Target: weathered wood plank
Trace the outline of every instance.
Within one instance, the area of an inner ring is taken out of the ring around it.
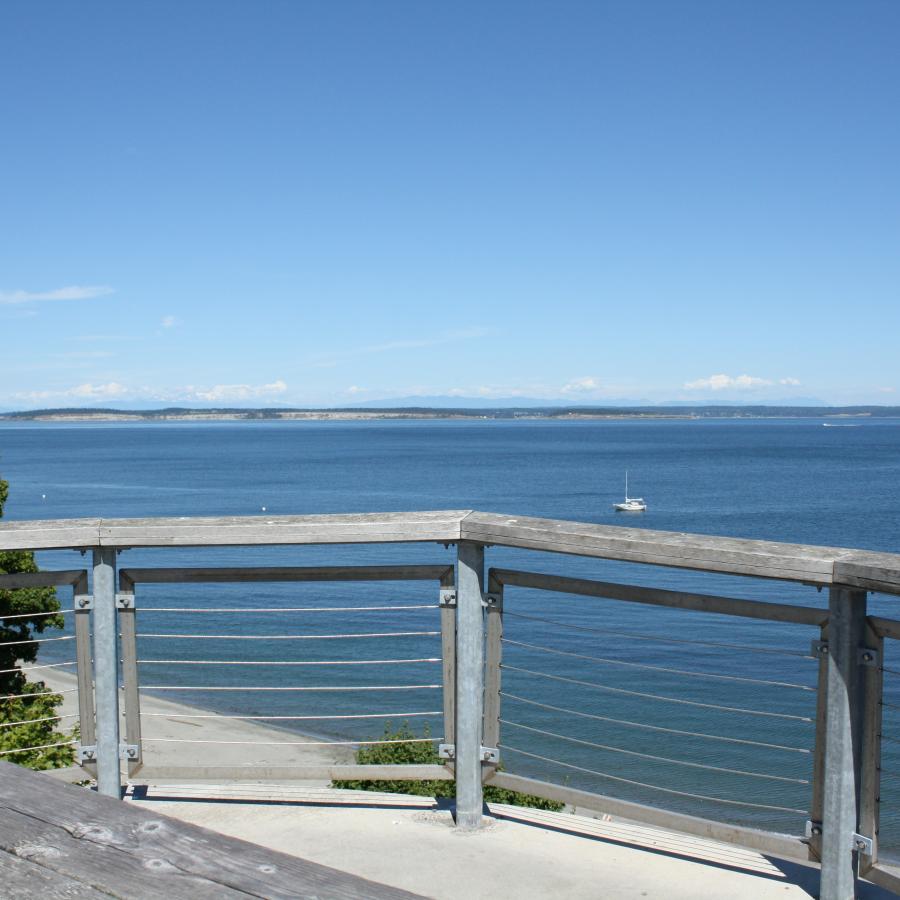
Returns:
[[[629,528],[523,517],[511,517],[474,512],[463,518],[461,538],[484,543],[665,566],[822,584],[832,583],[834,560],[848,552],[840,549]]]
[[[900,621],[873,616],[868,618],[868,622],[878,635],[892,639],[900,640]]]
[[[860,871],[860,876],[871,882],[896,894],[900,895],[900,868],[880,863],[875,865]]]
[[[87,548],[97,546],[99,541],[100,518],[85,518],[83,519],[18,521],[3,521],[0,525],[0,551],[23,549]]]
[[[757,619],[815,626],[821,626],[828,618],[828,610],[710,595],[604,582],[560,576],[501,569],[490,569],[490,576],[500,584],[615,600]]]
[[[838,584],[900,595],[900,555],[896,554],[658,531],[458,510],[304,516],[195,517],[130,519],[79,519],[0,523],[0,550],[111,547],[212,546],[417,542],[455,543],[460,540],[659,565],[804,582],[820,585]]]
[[[423,512],[298,516],[202,517],[180,518],[102,520],[99,527],[100,541],[103,546],[130,547],[321,544],[411,542],[456,542],[459,538],[459,524],[466,511],[427,511]]]
[[[41,866],[24,858],[0,851],[0,884],[4,900],[34,900],[39,897],[43,900],[96,900],[98,898],[110,898],[110,894],[96,890],[88,884],[79,882]]]
[[[411,894],[165,817],[80,788],[76,788],[4,762],[0,766],[0,848],[71,879],[83,882],[117,897],[159,898],[166,900],[252,896],[275,898],[334,898],[340,900],[371,898],[411,898]]]
[[[807,861],[807,847],[800,837],[761,831],[742,826],[728,824],[609,797],[498,771],[490,780],[490,784],[628,819],[632,821],[740,846],[776,856],[780,858]]]
[[[73,570],[53,571],[52,570],[30,573],[0,574],[0,590],[13,590],[21,588],[47,587],[77,585],[82,579],[86,578],[86,570]]]
[[[168,568],[131,568],[122,570],[120,576],[128,579],[132,584],[167,583],[229,583],[252,582],[363,581],[443,580],[449,570],[452,574],[452,566],[439,565],[379,566],[278,567]]]
[[[900,595],[900,555],[862,551],[847,551],[842,558],[835,562],[834,571],[834,579],[835,583],[867,590]]]

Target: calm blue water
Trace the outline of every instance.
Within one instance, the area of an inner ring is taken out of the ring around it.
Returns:
[[[7,424],[0,426],[0,472],[11,484],[8,519],[102,516],[220,515],[287,514],[462,508],[712,534],[900,551],[900,421],[868,419],[853,427],[825,427],[817,420],[674,422],[437,421],[431,422],[132,424],[99,425]],[[812,629],[512,589],[506,596],[503,763],[508,770],[708,816],[798,832],[808,803],[812,741],[815,663],[807,657]],[[138,589],[141,633],[257,634],[434,631],[437,610],[364,612],[352,615],[286,613],[248,617],[148,612],[155,607],[384,605],[435,602],[436,585],[145,586]],[[372,640],[258,641],[140,638],[141,659],[308,661],[435,657],[440,644],[433,634]],[[439,681],[439,666],[429,662],[394,666],[236,668],[147,663],[140,668],[143,685],[221,686],[430,684]],[[827,596],[802,586],[498,549],[488,559],[497,565],[810,605],[827,604]],[[452,551],[429,545],[127,551],[119,565],[310,564],[451,561]],[[439,690],[354,693],[239,693],[188,691],[167,697],[223,711],[278,715],[382,711],[394,714],[441,709]],[[900,762],[893,744],[885,748],[883,843],[897,846]],[[638,517],[613,513],[628,468],[632,493],[646,497],[651,509]],[[312,729],[341,738],[375,737],[381,724],[351,721]],[[42,555],[44,567],[81,566],[80,556],[67,552]],[[900,739],[900,714],[886,708],[884,735]],[[900,618],[896,599],[872,598],[877,613]],[[900,678],[886,674],[887,699],[900,704]],[[440,715],[409,720],[440,734]],[[703,795],[784,810],[716,802],[686,795]],[[885,664],[900,670],[898,654],[890,647]],[[673,760],[716,767],[702,770]]]

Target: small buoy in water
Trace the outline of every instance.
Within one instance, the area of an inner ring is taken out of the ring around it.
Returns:
[[[262,506],[261,509],[261,511],[265,512],[266,510],[266,506]]]

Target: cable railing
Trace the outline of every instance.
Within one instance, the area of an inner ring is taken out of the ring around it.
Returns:
[[[0,591],[41,588],[72,588],[70,596],[57,596],[59,608],[1,615],[6,639],[0,640],[0,651],[8,651],[5,658],[16,659],[17,665],[0,670],[0,676],[6,676],[6,690],[0,693],[0,760],[25,764],[38,768],[56,766],[68,754],[62,748],[71,748],[73,763],[76,749],[85,733],[90,736],[93,725],[92,692],[74,678],[79,659],[60,659],[53,663],[33,663],[46,646],[53,645],[57,657],[71,647],[74,657],[76,630],[87,636],[89,623],[77,600],[87,594],[88,578],[86,570],[52,572],[0,574]],[[44,634],[44,630],[55,626],[49,619],[62,619],[67,635]],[[81,659],[82,667],[89,668],[89,660]],[[58,712],[48,715],[49,710],[59,708]],[[57,683],[48,685],[47,679]]]
[[[620,630],[601,627],[600,622],[648,620],[647,609],[628,615],[629,586],[570,580],[531,572],[490,570],[490,590],[499,675],[497,736],[505,766],[491,782],[513,788],[523,776],[533,789],[552,799],[561,799],[558,784],[664,810],[660,822],[674,822],[670,814],[695,815],[698,811],[732,825],[778,832],[781,849],[805,852],[805,823],[809,816],[816,717],[816,675],[808,648],[822,618],[820,611],[772,604],[781,623],[794,631],[794,650],[786,650],[759,676],[758,654],[733,653],[734,644],[682,637],[674,645],[661,630],[686,616],[691,620],[681,633],[708,634],[708,621],[728,615],[732,604],[724,597],[711,609],[712,597],[679,594],[677,606],[671,606],[672,592],[658,591],[659,607],[669,606],[668,619],[651,621],[638,644]],[[751,621],[739,631],[753,649],[764,634],[755,626],[769,610],[767,604],[751,607],[738,605]],[[540,644],[529,629],[534,620],[541,621]],[[641,587],[639,604],[647,606],[651,595]],[[538,614],[546,607],[554,610],[553,617]]]
[[[483,785],[488,784],[638,822],[822,865],[822,900],[850,897],[859,874],[900,892],[900,869],[893,864],[900,835],[900,693],[900,621],[870,614],[867,594],[900,595],[900,556],[458,511],[367,515],[5,523],[0,528],[0,549],[92,549],[91,587],[79,582],[63,633],[39,635],[38,658],[20,666],[31,678],[76,676],[79,708],[77,758],[108,795],[119,796],[123,773],[132,778],[455,780],[457,825],[469,829],[481,823]],[[167,568],[119,568],[119,553],[132,548],[159,554],[166,547],[414,543],[457,545],[456,565]],[[719,587],[732,575],[773,586],[753,599],[679,590],[676,576],[664,588],[629,582],[625,564],[712,573]],[[485,569],[485,549],[499,546],[517,564],[546,552],[613,562],[618,581],[568,577],[510,567]],[[354,761],[353,752],[391,743],[436,746],[441,764],[367,765]],[[413,730],[378,738],[380,728],[409,721]],[[46,584],[74,584],[61,573],[40,573]],[[184,585],[227,585],[215,596]],[[791,603],[778,599],[779,584],[790,585]],[[283,592],[256,593],[265,584],[281,584]]]
[[[380,745],[435,745],[444,739],[443,719],[451,704],[450,685],[444,686],[440,595],[453,587],[453,568],[446,565],[203,570],[191,569],[123,570],[118,574],[123,678],[122,695],[129,775],[180,777],[308,777],[367,778],[371,767],[354,764],[347,756],[358,749]],[[294,592],[305,588],[302,605],[289,601],[283,606],[202,606],[188,598],[184,605],[156,604],[150,586],[208,583],[292,584]],[[377,584],[436,582],[431,603],[399,603],[390,601],[380,604],[351,602],[362,581],[370,598]],[[372,735],[373,726],[417,720],[429,733],[403,738]],[[325,582],[346,585],[351,600],[315,602],[315,587]],[[186,698],[193,704],[170,712],[148,711],[157,697]],[[422,766],[392,768],[393,779],[422,778]],[[443,766],[433,766],[432,777],[445,779],[450,775]],[[334,706],[335,712],[316,711],[323,702]],[[149,621],[149,629],[137,628],[137,621]],[[204,728],[178,728],[183,723]]]

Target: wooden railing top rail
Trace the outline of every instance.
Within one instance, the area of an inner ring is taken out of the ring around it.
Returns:
[[[0,522],[0,550],[115,547],[224,546],[425,542],[450,543],[465,540],[479,543],[714,572],[795,581],[819,585],[839,584],[860,589],[900,594],[900,554],[895,554],[603,525],[460,510],[327,515],[106,519],[102,518]]]

